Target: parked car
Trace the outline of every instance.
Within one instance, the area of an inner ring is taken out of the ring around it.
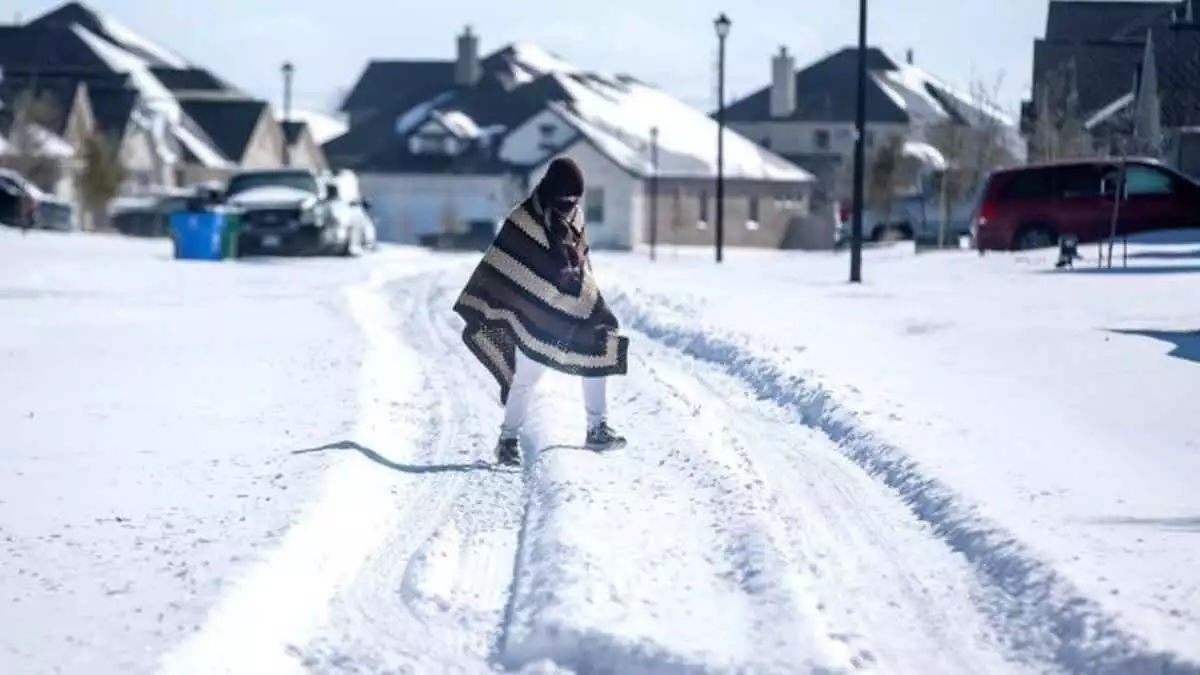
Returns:
[[[61,231],[71,231],[79,229],[78,219],[74,207],[68,202],[46,193],[20,173],[10,169],[0,168],[0,222],[16,226]]]
[[[1200,184],[1153,159],[1137,158],[1106,158],[1042,163],[994,171],[987,179],[982,198],[973,216],[972,233],[977,250],[1025,250],[1055,245],[1061,236],[1073,235],[1081,244],[1109,238],[1118,194],[1122,192],[1116,230],[1119,235],[1200,226]],[[1123,166],[1125,190],[1118,190]]]
[[[112,228],[124,235],[147,237],[161,237],[168,236],[170,232],[170,213],[185,209],[191,193],[187,193],[159,195],[136,199],[120,199],[110,208],[109,221]]]
[[[374,241],[373,225],[368,229],[369,220],[360,215],[368,205],[360,199],[353,205],[341,197],[341,184],[327,175],[321,175],[305,169],[281,169],[242,172],[231,176],[224,193],[224,203],[242,212],[238,246],[242,253],[336,253],[342,255],[357,255]]]
[[[362,243],[364,248],[371,250],[377,248],[378,240],[377,227],[370,213],[371,207],[369,201],[363,197],[357,176],[354,172],[347,170],[341,170],[327,177],[331,189],[330,198],[344,205],[348,212],[349,216],[361,229],[363,234]]]
[[[942,205],[941,194],[934,180],[926,180],[918,191],[897,197],[888,213],[878,209],[866,209],[863,215],[863,237],[865,241],[878,242],[901,240],[914,240],[921,243],[936,244],[940,239],[947,244],[957,241],[961,235],[971,234],[972,218],[979,198],[982,181],[971,181],[974,185],[959,198],[949,200],[946,206],[947,215],[944,234],[941,215]],[[849,201],[839,205],[838,224],[835,233],[835,249],[849,243],[852,213]]]

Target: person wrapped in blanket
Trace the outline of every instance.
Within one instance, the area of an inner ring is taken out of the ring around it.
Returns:
[[[584,446],[592,450],[605,450],[623,446],[626,441],[607,424],[607,377],[627,372],[628,337],[621,335],[619,323],[599,291],[593,274],[581,201],[584,191],[584,174],[573,160],[562,155],[553,159],[531,194],[514,207],[454,304],[454,310],[465,322],[463,342],[497,380],[504,412],[496,454],[500,464],[519,465],[521,454],[519,436],[528,415],[534,390],[547,369],[581,377],[587,424]]]

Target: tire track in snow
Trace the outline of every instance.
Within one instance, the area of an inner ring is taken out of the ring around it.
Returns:
[[[956,675],[1031,672],[1032,667],[1009,662],[1007,648],[976,605],[987,594],[964,559],[947,548],[888,491],[846,460],[826,437],[789,419],[784,411],[750,397],[736,381],[707,370],[647,340],[642,349],[643,367],[692,409],[691,422],[738,455],[770,495],[774,513],[782,522],[790,565],[810,579],[808,589],[829,624],[831,635],[854,650],[853,665],[865,671]]]
[[[1070,673],[1082,675],[1117,674],[1200,675],[1200,665],[1149,647],[1142,638],[1121,628],[1116,620],[1002,528],[980,516],[974,506],[942,482],[928,475],[902,450],[877,437],[817,383],[782,368],[771,357],[734,334],[716,334],[673,312],[670,304],[653,297],[636,299],[624,290],[612,294],[611,306],[631,327],[686,356],[711,365],[741,382],[749,391],[784,408],[800,422],[829,437],[841,453],[888,487],[953,550],[962,554],[1000,599],[1002,614],[995,617],[998,626],[1021,652]]]
[[[339,632],[310,649],[309,667],[324,673],[431,672],[450,673],[491,672],[487,662],[507,599],[516,544],[522,493],[519,473],[494,471],[479,461],[490,451],[492,439],[485,434],[491,420],[481,420],[476,411],[498,411],[495,401],[487,401],[479,368],[465,359],[439,284],[445,274],[426,273],[390,289],[403,340],[426,365],[422,386],[416,398],[432,410],[424,433],[425,449],[410,464],[378,469],[395,471],[404,477],[401,488],[412,511],[365,567],[338,605],[335,621]]]
[[[673,674],[818,672],[827,674],[856,671],[854,649],[829,628],[806,579],[784,557],[782,525],[748,465],[690,417],[690,402],[674,396],[637,356],[628,376],[614,380],[611,393],[612,417],[632,436],[629,447],[606,454],[580,450],[584,424],[577,379],[548,373],[539,390],[541,412],[530,422],[529,439],[537,452],[528,458],[529,497],[500,663],[511,670],[545,661],[580,673]]]
[[[330,602],[356,580],[362,563],[384,543],[387,533],[405,522],[404,502],[396,497],[397,477],[356,456],[345,456],[329,469],[321,492],[273,550],[230,585],[196,633],[163,657],[159,669],[163,675],[238,673],[265,675],[305,671],[303,645],[328,625]],[[359,405],[361,418],[352,440],[364,446],[386,449],[400,462],[418,447],[420,414],[399,406],[419,392],[421,374],[411,352],[394,338],[396,324],[383,295],[384,286],[396,279],[420,272],[427,260],[413,259],[379,266],[365,283],[347,290],[350,310],[362,330],[365,342]]]

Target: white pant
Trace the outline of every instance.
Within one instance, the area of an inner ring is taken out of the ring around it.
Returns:
[[[501,438],[516,438],[526,419],[537,383],[545,372],[547,367],[531,359],[519,349],[516,352],[514,377],[510,388],[505,408],[504,420],[501,426]],[[606,420],[606,377],[583,377],[582,382],[583,398],[589,429],[598,425]]]

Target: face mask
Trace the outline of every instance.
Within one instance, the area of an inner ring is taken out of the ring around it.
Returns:
[[[549,206],[550,210],[562,215],[569,215],[574,211],[578,204],[578,197],[560,197],[550,201]]]

